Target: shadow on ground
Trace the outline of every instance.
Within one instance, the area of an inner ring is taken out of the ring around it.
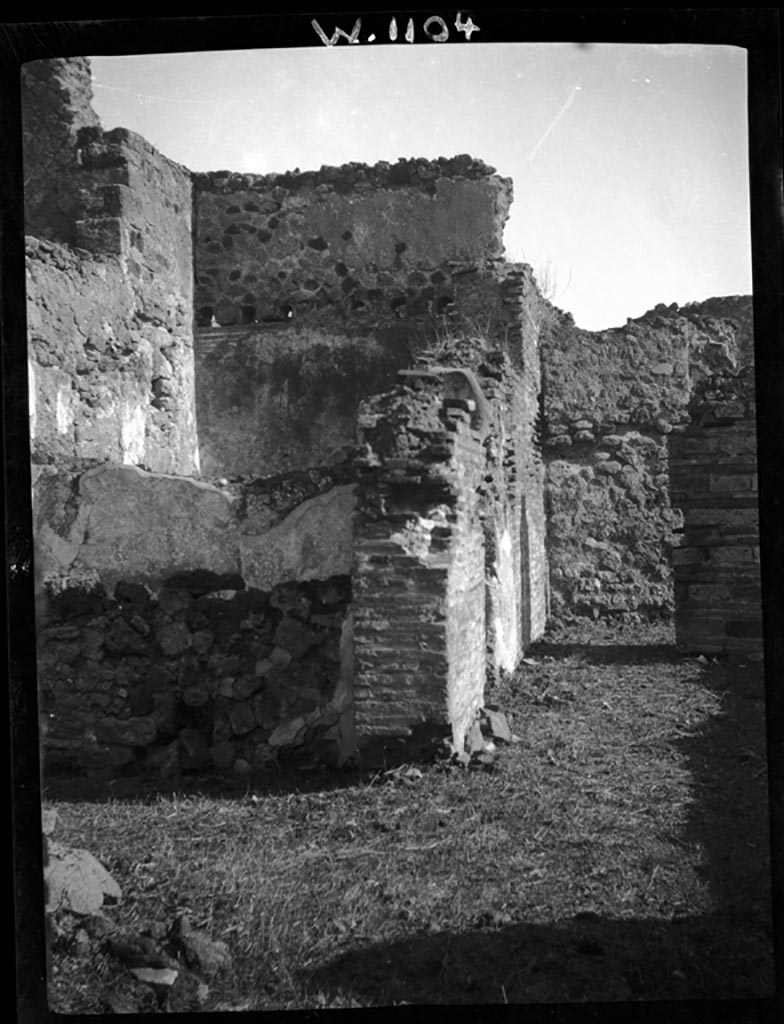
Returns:
[[[761,999],[774,995],[770,964],[760,963],[751,950],[737,950],[732,964],[723,955],[710,970],[711,950],[705,948],[705,935],[713,932],[711,918],[614,921],[595,916],[545,925],[518,923],[493,930],[478,929],[457,935],[441,932],[417,935],[403,941],[353,947],[301,978],[308,986],[344,999],[347,995],[364,1005],[429,1004],[563,1003],[703,999]]]
[[[516,921],[455,934],[443,932],[415,934],[403,941],[361,944],[342,952],[303,979],[314,988],[374,1005],[466,1003],[474,1004],[683,1000],[755,1000],[751,1019],[775,1019],[781,1008],[775,997],[763,668],[759,663],[715,662],[704,663],[701,684],[721,698],[721,713],[710,718],[699,731],[672,741],[691,775],[693,801],[677,841],[702,849],[701,875],[709,887],[713,913],[644,919],[610,919],[591,913],[542,925]],[[672,645],[549,644],[538,647],[531,657],[578,658],[583,666],[670,664],[681,656]],[[742,1003],[733,1003],[738,1020],[744,1019]]]
[[[573,643],[548,642],[547,644],[536,644],[528,651],[528,657],[534,659],[545,657],[557,660],[578,658],[582,664],[587,666],[645,664],[652,665],[672,662],[674,658],[683,657],[673,645],[666,644],[614,645],[610,644],[592,645]]]

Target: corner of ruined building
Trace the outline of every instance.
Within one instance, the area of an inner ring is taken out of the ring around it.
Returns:
[[[76,138],[82,128],[100,126],[100,121],[92,106],[93,94],[89,60],[83,57],[32,61],[24,65],[21,72],[22,98],[22,129],[24,176],[25,226],[26,233],[70,244],[75,244],[74,223],[79,205],[79,193],[72,176],[78,169]]]

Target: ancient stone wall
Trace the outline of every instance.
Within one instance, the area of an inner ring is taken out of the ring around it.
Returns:
[[[214,315],[220,325],[301,318],[319,310],[318,323],[325,327],[356,317],[407,317],[419,312],[440,315],[455,298],[447,267],[449,260],[473,265],[503,254],[502,231],[511,198],[511,181],[494,176],[492,168],[467,156],[435,161],[407,160],[371,167],[355,164],[313,172],[263,176],[217,173],[194,175],[196,302],[199,324],[207,326]]]
[[[240,574],[247,586],[264,590],[291,580],[323,579],[350,572],[352,553],[351,519],[354,501],[353,485],[340,483],[327,471],[277,479],[250,480],[239,486],[222,488],[186,477],[148,473],[136,467],[107,463],[88,470],[33,466],[37,570],[52,589],[101,585],[110,593],[119,580],[157,587],[173,573],[196,570]]]
[[[28,247],[27,293],[33,461],[44,463],[63,460],[114,461],[182,475],[199,472],[194,412],[192,243],[190,174],[160,154],[138,136],[120,129],[104,134],[90,110],[90,69],[84,61],[47,61],[29,65],[23,105],[25,129],[25,174],[42,186],[26,188],[27,231],[68,244],[31,241]],[[52,177],[49,155],[54,149],[63,162]]]
[[[344,576],[317,583],[284,584],[269,591],[247,588],[239,575],[197,571],[170,576],[156,592],[139,583],[118,581],[109,597],[103,587],[69,588],[51,598],[48,622],[41,632],[39,660],[47,771],[147,771],[168,778],[187,770],[243,776],[285,761],[337,763],[352,751],[350,677],[341,674],[341,639],[350,593],[350,581]]]
[[[686,422],[689,397],[698,382],[717,373],[733,372],[753,359],[751,298],[713,299],[681,308],[660,306],[622,328],[595,333],[575,329],[570,317],[554,312],[542,346],[544,447],[547,466],[546,498],[553,616],[598,615],[622,613],[671,614],[674,606],[670,551],[681,512],[670,502],[666,439],[671,431]]]
[[[231,328],[196,329],[196,405],[202,473],[209,477],[258,477],[291,473],[339,463],[352,451],[356,440],[356,416],[361,398],[385,389],[393,372],[407,362],[405,339],[390,332],[373,333],[346,328],[342,334],[329,333],[318,326],[254,325]]]
[[[27,235],[72,244],[76,243],[75,222],[79,215],[80,200],[73,174],[79,167],[76,141],[79,130],[84,127],[98,125],[99,120],[92,107],[92,90],[89,63],[85,57],[28,62],[21,69],[25,222]]]
[[[258,475],[300,470],[340,460],[355,441],[355,422],[361,399],[392,387],[396,372],[411,365],[423,352],[430,361],[459,334],[482,332],[499,344],[519,313],[506,300],[508,269],[501,258],[503,227],[511,198],[511,183],[480,162],[462,156],[451,160],[383,162],[372,167],[352,164],[311,173],[265,176],[214,174],[194,176],[196,307],[196,391],[203,473],[213,476]]]
[[[675,585],[675,622],[677,643],[690,652],[762,654],[762,632],[757,491],[757,455],[753,372],[746,370],[736,376],[707,379],[697,388],[689,408],[691,420],[686,429],[670,436],[670,468],[672,499],[683,511],[682,537],[673,554]]]
[[[104,133],[89,109],[89,67],[52,62],[37,71],[38,92],[26,100],[28,165],[32,174],[54,148],[63,155],[60,186],[29,193],[30,226],[51,241],[30,239],[28,288],[37,565],[51,600],[41,668],[53,747],[80,767],[255,770],[281,749],[321,745],[328,759],[347,757],[360,737],[411,732],[418,724],[446,726],[459,749],[489,682],[517,665],[526,645],[543,631],[547,608],[542,466],[537,447],[541,302],[529,268],[504,263],[502,235],[512,184],[470,157],[334,168],[265,177],[219,173],[193,176],[123,128]],[[43,96],[60,96],[66,146],[36,136],[34,128]],[[418,401],[435,403],[435,420],[418,420]],[[429,392],[413,386],[424,368],[433,375]],[[377,559],[370,548],[380,543],[393,553]],[[398,412],[417,421],[408,433]],[[194,277],[198,328],[193,339]],[[402,586],[406,600],[387,601]]]
[[[56,243],[27,240],[27,305],[31,439],[34,462],[43,464],[77,460],[114,462],[142,466],[160,472],[194,474],[198,465],[193,406],[194,387],[191,332],[184,306],[159,317],[138,299],[119,260],[95,258]]]

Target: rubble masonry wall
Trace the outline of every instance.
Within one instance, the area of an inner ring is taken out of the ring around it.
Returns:
[[[569,316],[557,316],[545,332],[542,346],[544,434],[548,542],[553,616],[625,614],[673,614],[671,551],[682,518],[679,508],[670,501],[667,444],[671,431],[687,423],[689,398],[700,381],[717,373],[733,372],[754,362],[751,297],[712,299],[680,308],[660,306],[622,328],[592,333],[575,328]]]

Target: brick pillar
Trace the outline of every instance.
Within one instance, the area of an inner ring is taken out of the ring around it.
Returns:
[[[676,640],[685,650],[706,653],[761,652],[762,630],[759,553],[756,442],[753,372],[749,369],[734,377],[711,378],[702,384],[690,404],[691,422],[683,432],[670,435],[670,474],[672,503],[683,510],[683,543],[673,551]]]
[[[354,579],[355,723],[360,744],[372,737],[411,735],[418,726],[433,726],[461,749],[468,725],[483,699],[485,672],[484,542],[478,511],[478,489],[485,460],[477,401],[457,396],[442,367],[438,373],[407,373],[394,391],[365,402],[360,412],[361,477],[357,502]]]

